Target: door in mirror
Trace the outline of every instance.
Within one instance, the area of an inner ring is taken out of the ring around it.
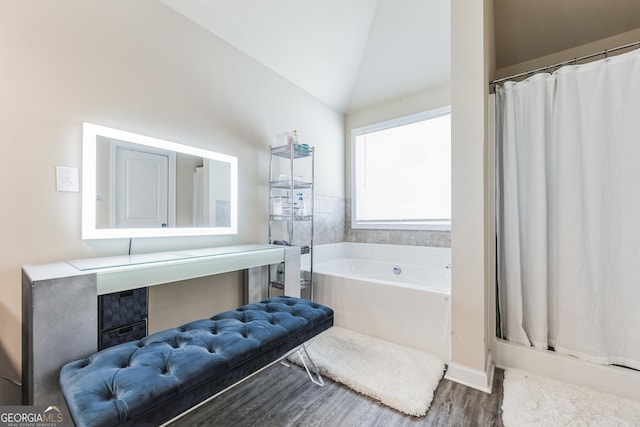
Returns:
[[[83,239],[99,238],[177,236],[223,234],[235,234],[237,230],[237,161],[235,157],[96,125],[85,123],[83,145]]]

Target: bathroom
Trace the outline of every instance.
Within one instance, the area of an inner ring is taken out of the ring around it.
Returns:
[[[499,74],[508,75],[558,61],[559,51],[567,58],[640,39],[639,26],[620,26],[617,34],[601,33],[571,45],[561,46],[509,64],[495,65],[496,41],[507,28],[495,25],[494,14],[506,1],[451,2],[450,25],[450,75],[435,84],[407,92],[397,92],[374,104],[364,99],[347,112],[338,93],[331,99],[319,99],[167,6],[172,1],[94,2],[66,0],[59,2],[4,2],[0,7],[0,46],[5,65],[0,70],[0,92],[3,100],[0,127],[5,153],[0,163],[4,252],[0,264],[0,377],[18,381],[22,372],[20,266],[73,259],[164,251],[260,242],[267,240],[269,146],[274,135],[295,128],[306,144],[317,148],[315,182],[316,246],[344,242],[410,245],[451,248],[451,367],[449,376],[479,389],[489,389],[492,367],[521,359],[533,366],[544,364],[503,345],[494,346],[493,309],[495,275],[494,202],[491,118],[488,83]],[[82,203],[79,192],[56,192],[55,166],[82,168],[82,122],[98,123],[238,157],[238,231],[236,235],[88,240],[81,239]],[[415,231],[353,229],[351,224],[350,129],[450,105],[452,112],[452,220],[455,230]],[[242,276],[236,272],[217,276],[215,298],[204,299],[211,294],[209,278],[157,287],[149,295],[156,318],[155,331],[242,303]],[[0,405],[18,404],[20,400],[20,388],[5,379],[0,381]],[[553,360],[546,371],[562,376],[581,376],[584,371],[573,367],[563,374]],[[380,10],[394,2],[378,1]],[[605,372],[589,381],[599,383]]]

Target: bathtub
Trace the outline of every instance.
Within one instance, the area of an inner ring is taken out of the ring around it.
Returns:
[[[313,273],[315,300],[334,309],[336,325],[364,334],[434,354],[448,363],[451,359],[450,284],[450,249],[425,247],[344,242],[335,244],[319,245],[314,248]]]

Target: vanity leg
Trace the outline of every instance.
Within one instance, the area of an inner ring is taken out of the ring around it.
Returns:
[[[263,289],[267,280],[268,270],[268,266],[259,266],[246,269],[244,273],[244,304],[255,303],[264,300],[264,294]]]
[[[68,362],[86,357],[97,351],[97,292],[96,275],[92,274],[32,281],[29,275],[23,271],[22,280],[23,302],[23,346],[22,403],[26,405],[59,405],[64,403],[59,386],[59,372],[61,367]]]
[[[300,298],[300,278],[301,256],[300,246],[289,246],[285,248],[285,273],[284,294],[287,296],[296,297]]]

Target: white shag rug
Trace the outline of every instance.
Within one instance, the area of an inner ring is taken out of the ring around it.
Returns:
[[[318,367],[322,375],[343,384],[360,393],[378,400],[385,405],[412,416],[424,416],[430,406],[436,388],[443,375],[445,363],[435,356],[413,349],[364,335],[342,328],[333,326],[305,345],[309,355]],[[292,362],[300,364],[298,356],[294,354],[289,357]]]
[[[590,426],[594,427],[615,426],[640,426],[640,403],[605,393],[595,391],[588,388],[540,376],[523,371],[509,368],[505,371],[503,404],[502,406],[504,427],[542,426],[546,427],[561,426]]]

